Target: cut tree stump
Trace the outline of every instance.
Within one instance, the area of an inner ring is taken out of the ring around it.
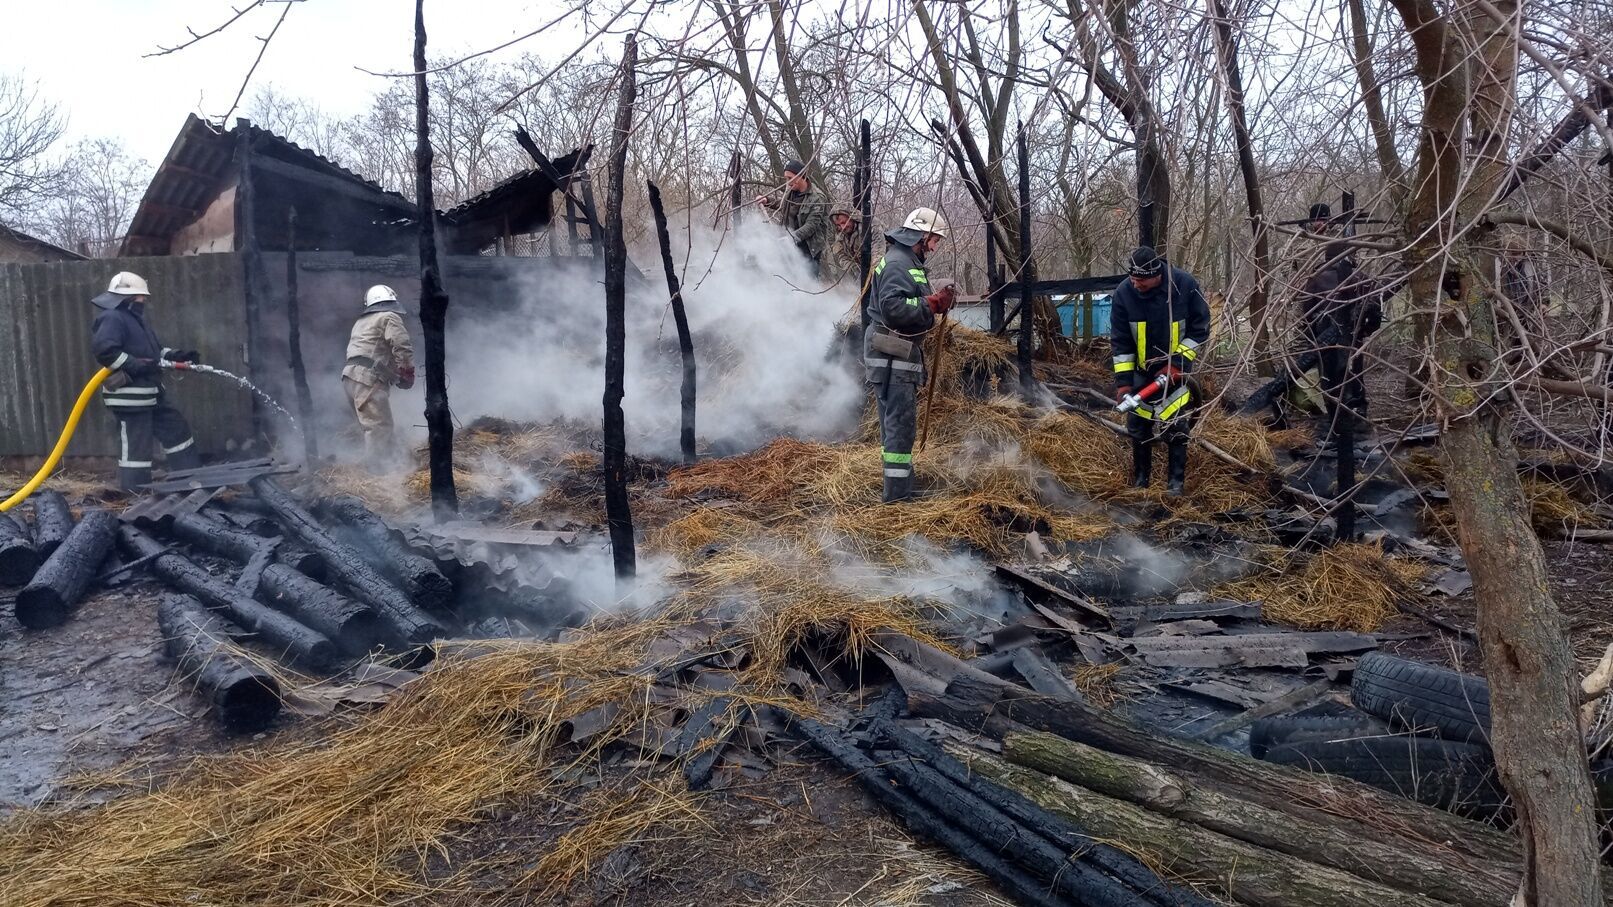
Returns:
[[[41,558],[26,527],[17,522],[9,514],[0,514],[0,586],[22,586],[29,582],[39,567]]]
[[[166,653],[177,661],[186,678],[211,701],[215,719],[228,731],[236,733],[255,733],[271,725],[281,708],[281,689],[275,678],[233,646],[229,639],[241,632],[189,595],[170,595],[159,602],[157,615]]]
[[[1366,903],[1379,907],[1439,907],[1440,901],[1395,889],[1367,879],[1260,847],[1188,822],[1171,819],[1141,807],[981,753],[971,755],[968,763],[991,779],[1022,793],[1044,808],[1070,819],[1100,838],[1121,842],[1170,874],[1209,882],[1249,907],[1357,907]]]
[[[40,629],[58,626],[65,623],[100,571],[100,567],[113,548],[118,517],[109,511],[92,509],[84,512],[83,518],[38,569],[29,584],[18,593],[15,604],[15,614],[20,624],[29,629]]]
[[[1413,849],[1402,842],[1391,844],[1372,837],[1358,837],[1355,828],[1344,826],[1323,812],[1309,818],[1281,812],[1198,785],[1191,776],[1044,733],[1011,734],[1004,740],[1004,755],[1010,762],[1056,776],[1103,795],[1119,798],[1161,814],[1311,862],[1332,867],[1407,892],[1420,894],[1453,904],[1477,907],[1506,907],[1516,889],[1519,878],[1473,860],[1464,860],[1432,839]]]
[[[289,616],[273,609],[237,591],[229,584],[179,554],[162,553],[162,544],[134,527],[125,525],[120,531],[120,541],[131,554],[138,557],[157,555],[152,561],[152,571],[172,587],[195,596],[208,606],[226,612],[234,622],[260,642],[311,670],[322,673],[331,672],[340,668],[340,657],[335,646],[328,638]]]
[[[50,489],[42,489],[32,497],[34,517],[34,542],[41,558],[49,558],[74,529],[74,520],[67,500],[60,492]]]

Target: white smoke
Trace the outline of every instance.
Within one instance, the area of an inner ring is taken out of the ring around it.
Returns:
[[[854,430],[863,393],[859,368],[829,360],[837,323],[856,306],[854,280],[823,290],[791,243],[778,229],[767,225],[729,235],[697,228],[690,234],[674,227],[674,259],[688,262],[681,275],[698,370],[697,435],[723,453],[754,448],[779,435],[833,440]],[[462,424],[482,415],[541,423],[563,418],[598,424],[603,411],[605,307],[601,271],[557,258],[556,266],[514,287],[507,298],[478,305],[475,318],[449,316],[448,357],[454,366],[450,400]],[[675,327],[658,252],[633,254],[649,280],[629,283],[626,313],[625,414],[630,452],[643,455],[676,455],[679,437],[681,364]]]

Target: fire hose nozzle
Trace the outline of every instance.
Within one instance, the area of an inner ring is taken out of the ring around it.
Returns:
[[[1163,391],[1168,384],[1170,379],[1167,374],[1161,374],[1158,378],[1133,394],[1129,395],[1116,405],[1115,411],[1124,414],[1131,412]]]

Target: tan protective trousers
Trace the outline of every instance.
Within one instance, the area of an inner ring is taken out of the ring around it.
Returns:
[[[365,438],[365,453],[368,460],[382,464],[391,464],[397,456],[394,422],[389,400],[391,387],[386,384],[366,384],[344,376],[342,382]]]

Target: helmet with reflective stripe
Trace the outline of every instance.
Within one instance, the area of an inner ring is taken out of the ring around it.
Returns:
[[[935,234],[944,238],[948,233],[948,226],[945,218],[932,208],[922,207],[913,210],[907,217],[903,224],[904,228],[914,230],[922,234]]]
[[[391,287],[384,285],[374,285],[365,293],[365,307],[373,306],[385,302],[398,300],[397,294]]]

